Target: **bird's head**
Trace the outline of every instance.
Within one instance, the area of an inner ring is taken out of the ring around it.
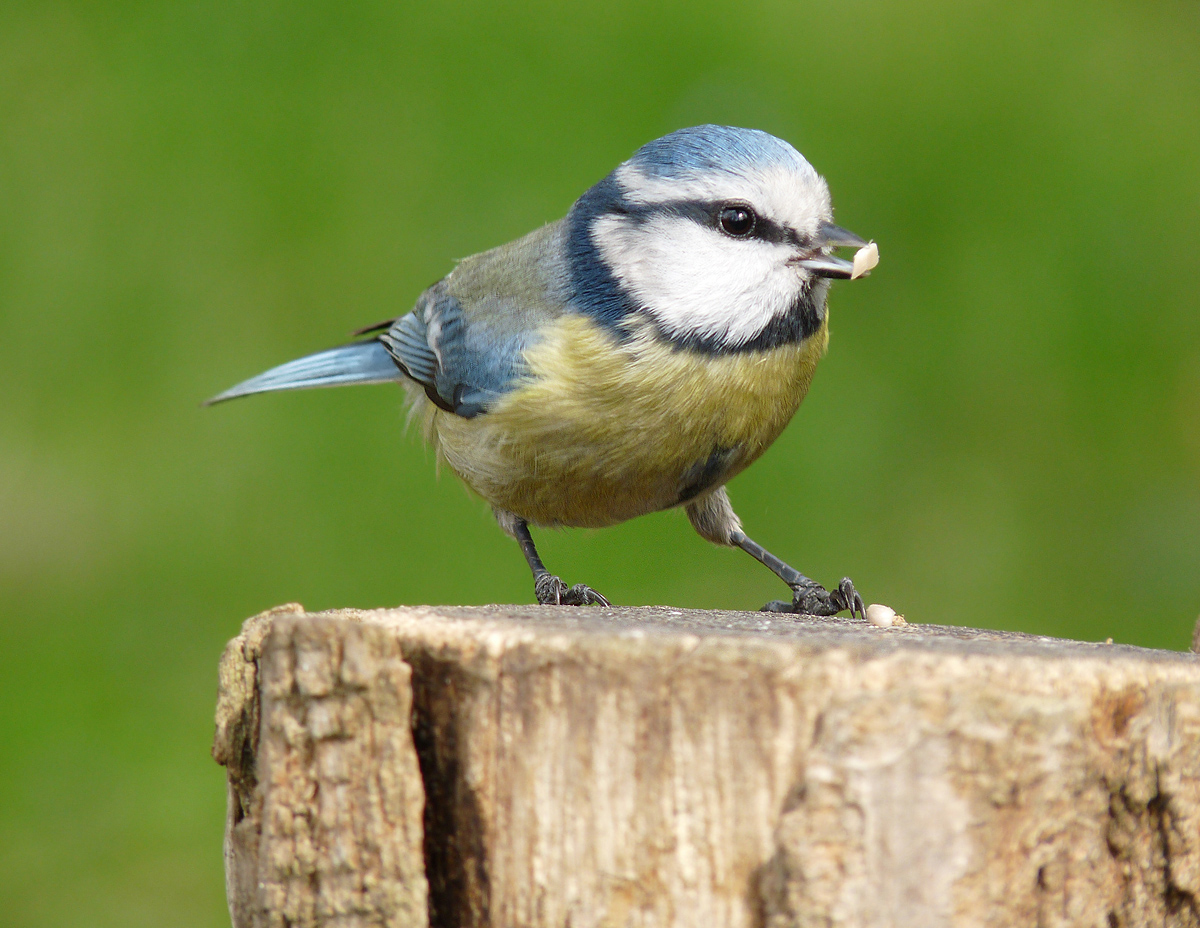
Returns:
[[[576,299],[583,308],[616,325],[633,313],[649,317],[662,336],[682,345],[708,351],[732,351],[772,347],[812,335],[823,321],[829,277],[851,278],[852,262],[833,256],[834,247],[867,245],[863,239],[834,225],[828,185],[790,144],[759,130],[707,125],[679,130],[647,144],[577,200],[568,217],[570,263]]]

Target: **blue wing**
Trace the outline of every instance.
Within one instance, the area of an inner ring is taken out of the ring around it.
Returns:
[[[546,326],[569,310],[570,278],[565,266],[565,225],[560,221],[538,229],[519,240],[461,261],[451,274],[424,292],[411,313],[397,320],[378,337],[399,366],[424,388],[429,399],[441,408],[469,419],[487,411],[497,400],[528,376],[524,355]]]
[[[465,418],[471,418],[484,412],[518,380],[524,371],[522,354],[529,340],[529,332],[514,331],[511,326],[494,324],[484,313],[469,319],[459,300],[451,294],[443,281],[425,292],[412,312],[395,321],[389,329],[378,337],[396,363],[412,379],[422,386],[430,400],[443,409]]]

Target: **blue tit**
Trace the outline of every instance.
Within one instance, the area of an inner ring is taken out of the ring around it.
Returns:
[[[565,217],[517,240],[461,261],[451,273],[425,291],[408,314],[354,333],[360,340],[283,364],[212,398],[211,403],[262,392],[348,384],[400,382],[440,459],[493,507],[499,525],[518,542],[532,572],[537,600],[543,604],[609,604],[587,585],[569,586],[543,566],[529,526],[602,527],[660,510],[683,507],[696,532],[715,544],[740,548],[775,572],[793,591],[790,602],[772,602],[763,609],[810,614],[864,613],[863,601],[848,578],[828,591],[746,537],[724,485],[759,457],[782,432],[804,398],[827,341],[829,279],[859,276],[861,268],[832,251],[869,243],[834,224],[827,183],[791,145],[762,131],[707,125],[677,131],[645,145],[577,200]]]

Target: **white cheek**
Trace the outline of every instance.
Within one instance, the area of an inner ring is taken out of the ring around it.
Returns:
[[[593,238],[602,256],[620,282],[670,335],[716,337],[736,345],[754,337],[774,318],[787,312],[800,292],[800,274],[785,263],[790,251],[787,246],[754,240],[737,241],[682,217],[662,217],[643,224],[633,224],[619,217],[601,217],[593,228]]]

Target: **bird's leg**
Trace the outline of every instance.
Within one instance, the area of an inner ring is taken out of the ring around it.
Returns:
[[[743,550],[762,563],[783,580],[793,591],[793,599],[791,603],[776,600],[765,605],[761,611],[798,613],[822,616],[831,616],[845,610],[865,618],[865,604],[849,578],[844,578],[836,588],[828,590],[790,566],[739,531],[730,534],[730,542]]]
[[[501,524],[518,542],[534,577],[535,593],[539,604],[566,605],[591,605],[610,606],[609,600],[586,585],[580,584],[569,587],[557,576],[550,573],[545,567],[537,551],[525,520],[506,513],[504,519],[498,511],[497,517]]]
[[[793,602],[774,601],[767,604],[761,611],[785,612],[827,616],[846,610],[865,617],[865,605],[850,580],[846,578],[831,592],[797,571],[747,537],[742,530],[741,522],[732,508],[726,489],[722,486],[711,492],[688,503],[686,513],[693,526],[702,537],[716,544],[739,547],[764,564],[785,582],[793,590]]]

